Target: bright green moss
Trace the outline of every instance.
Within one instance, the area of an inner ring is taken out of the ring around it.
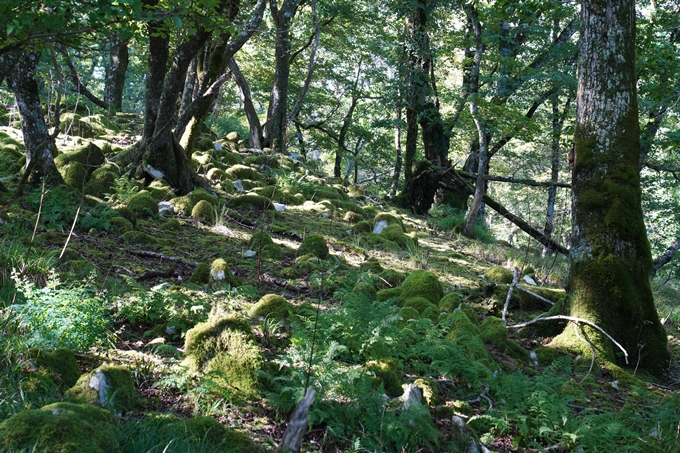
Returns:
[[[415,309],[422,315],[426,309],[434,307],[438,312],[437,307],[433,304],[425,297],[415,296],[417,297],[410,297],[405,300],[402,305],[404,307],[411,307]]]
[[[352,211],[347,211],[344,216],[343,220],[351,224],[356,224],[362,221],[364,217],[359,214]]]
[[[392,298],[399,297],[402,295],[402,287],[393,287],[395,288],[390,288],[378,291],[376,294],[376,299],[379,301],[386,301]]]
[[[367,296],[371,299],[374,299],[377,291],[374,285],[368,282],[364,281],[359,281],[353,288],[353,293],[358,294],[363,294]]]
[[[275,210],[274,205],[270,199],[253,193],[247,193],[249,194],[238,195],[230,199],[229,204],[236,208],[251,210]]]
[[[116,421],[110,412],[88,404],[77,404],[65,402],[60,402],[34,410],[26,410],[18,413],[0,423],[0,442],[6,451],[29,451],[57,453],[108,453],[115,450],[118,446],[116,431]]]
[[[308,254],[312,254],[319,258],[324,259],[328,258],[329,254],[329,250],[324,237],[320,235],[316,234],[308,234],[304,239],[301,244],[296,253],[297,256],[302,256]]]
[[[133,212],[135,216],[143,218],[155,218],[158,214],[158,203],[151,195],[149,191],[145,190],[141,190],[130,198],[127,204],[127,208]]]
[[[241,280],[238,277],[234,276],[227,263],[224,259],[218,258],[213,261],[210,267],[210,281],[214,284],[220,284],[224,283],[228,284],[232,287],[242,286]]]
[[[138,405],[140,401],[129,369],[123,366],[103,365],[87,374],[82,375],[74,386],[64,396],[79,403],[86,403],[98,406],[118,412],[128,412]]]
[[[414,381],[413,384],[421,389],[421,391],[429,407],[434,407],[441,404],[442,400],[441,396],[442,392],[440,384],[435,380],[427,378],[419,378]]]
[[[210,281],[210,276],[211,268],[208,264],[204,263],[199,263],[196,267],[189,280],[189,281],[196,284],[208,284]]]
[[[395,215],[387,212],[380,212],[375,216],[374,220],[374,224],[375,224],[381,221],[386,221],[388,225],[397,224],[401,227],[403,232],[404,227],[403,223],[401,219]]]
[[[121,236],[126,244],[143,245],[156,244],[157,242],[156,238],[146,233],[139,231],[128,231],[122,234]]]
[[[90,142],[89,144],[72,150],[68,150],[54,158],[55,166],[59,169],[72,162],[77,162],[89,169],[88,173],[91,173],[96,168],[102,166],[105,162],[105,158],[100,148]]]
[[[411,297],[423,297],[432,303],[436,305],[443,296],[443,290],[441,284],[436,276],[431,272],[423,270],[416,270],[404,280],[401,286],[401,296],[407,299]]]
[[[78,190],[82,188],[85,181],[87,177],[87,172],[85,168],[80,163],[73,161],[59,167],[58,166],[58,170],[64,180],[66,184]]]
[[[175,198],[174,192],[168,187],[155,187],[149,186],[145,189],[149,192],[152,198],[157,202],[168,200]]]
[[[85,187],[85,193],[100,198],[104,197],[104,195],[112,193],[116,181],[119,177],[118,167],[112,164],[106,164],[93,171]]]
[[[419,319],[421,316],[419,312],[415,308],[411,307],[402,307],[400,311],[401,320],[400,327],[402,327],[410,320],[415,319]]]
[[[213,206],[208,201],[204,200],[200,200],[196,204],[192,210],[191,215],[194,220],[198,222],[206,223],[211,224],[215,222],[215,212]]]
[[[439,306],[442,312],[451,312],[456,309],[460,305],[461,301],[460,294],[453,292],[445,294],[439,302]]]
[[[505,284],[511,284],[513,280],[513,272],[501,266],[494,266],[485,271],[484,277],[492,281]]]
[[[579,195],[578,200],[579,203],[583,209],[592,210],[596,210],[604,208],[606,204],[606,200],[604,195],[601,191],[595,190],[585,190]]]
[[[260,231],[253,234],[248,244],[249,249],[261,253],[263,257],[278,260],[282,258],[281,248],[276,244],[268,233],[264,231]]]
[[[379,274],[380,280],[385,286],[392,287],[397,287],[402,284],[405,279],[405,275],[402,273],[392,269],[387,269],[383,271]]]
[[[322,200],[349,200],[349,197],[344,191],[331,186],[317,186],[309,200],[318,202]]]
[[[466,355],[473,358],[489,362],[491,359],[480,337],[481,333],[480,328],[472,322],[462,310],[455,310],[451,315],[452,327],[446,338],[452,341],[463,350]]]
[[[366,368],[369,373],[372,374],[372,380],[375,387],[382,385],[387,395],[394,398],[400,396],[403,392],[402,386],[403,380],[401,374],[401,369],[397,361],[390,359],[382,359],[380,360],[374,360],[366,363]]]
[[[267,294],[260,299],[255,305],[253,305],[249,311],[249,316],[256,318],[265,318],[272,317],[275,319],[288,319],[293,310],[293,305],[283,297],[275,294]]]
[[[384,271],[384,269],[378,260],[373,258],[365,262],[360,265],[360,270],[363,272],[370,272],[374,274],[379,274]]]
[[[372,227],[370,223],[367,221],[361,220],[352,227],[352,232],[355,234],[367,233],[372,231]]]
[[[396,223],[392,223],[387,226],[380,234],[384,236],[389,240],[398,244],[401,248],[412,249],[415,245],[414,240],[410,237],[404,234],[402,227]]]
[[[32,365],[29,379],[21,386],[24,391],[32,391],[53,392],[60,388],[63,390],[73,386],[77,381],[81,374],[74,353],[70,349],[64,348],[60,348],[52,351],[44,351],[36,349],[30,350],[31,363]]]
[[[178,219],[170,218],[172,219],[167,219],[161,226],[162,229],[167,232],[172,232],[177,233],[181,231],[181,224],[179,220]]]
[[[262,175],[254,169],[248,166],[244,165],[237,164],[227,168],[226,172],[229,176],[231,178],[235,180],[237,179],[246,180],[244,179],[258,181],[262,179]]]
[[[170,201],[174,204],[174,212],[179,215],[188,216],[192,211],[194,207],[200,200],[204,200],[210,203],[212,206],[217,207],[218,203],[216,198],[203,189],[201,188],[195,190],[184,196],[174,198]]]

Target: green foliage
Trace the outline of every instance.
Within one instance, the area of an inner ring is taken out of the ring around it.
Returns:
[[[94,291],[94,277],[81,282],[70,282],[63,285],[55,275],[46,281],[46,287],[40,288],[26,279],[14,278],[18,293],[17,302],[9,307],[16,313],[17,333],[28,346],[43,349],[53,349],[64,347],[79,351],[83,351],[93,346],[105,344],[112,339],[108,329],[110,325],[110,316],[107,308],[108,302],[105,296]]]

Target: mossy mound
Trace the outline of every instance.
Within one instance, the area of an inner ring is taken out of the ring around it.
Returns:
[[[143,218],[155,218],[158,214],[158,204],[149,191],[145,190],[141,190],[129,199],[126,205],[135,216]]]
[[[437,306],[424,297],[416,296],[417,297],[412,297],[405,299],[402,305],[404,307],[411,307],[417,310],[422,316],[424,312],[428,309],[432,308],[438,311]]]
[[[414,381],[413,384],[418,387],[419,387],[423,395],[423,396],[429,407],[433,407],[437,406],[442,403],[442,396],[441,398],[442,390],[440,384],[435,380],[427,378],[419,378]]]
[[[363,220],[363,216],[359,214],[352,211],[347,211],[344,216],[343,220],[351,224],[357,224],[357,223],[362,221]]]
[[[379,301],[386,301],[393,298],[401,297],[402,291],[402,287],[393,287],[395,288],[390,288],[378,291],[376,294],[376,299]]]
[[[282,258],[281,248],[275,243],[273,241],[270,235],[264,231],[253,233],[248,244],[249,249],[261,253],[262,257],[278,260]]]
[[[374,258],[372,258],[367,261],[361,264],[359,268],[361,272],[370,272],[374,274],[379,274],[384,271],[384,269],[378,260]]]
[[[386,269],[379,274],[381,284],[388,288],[401,286],[406,277],[403,273],[397,271],[392,269]]]
[[[435,305],[443,298],[443,288],[437,277],[431,272],[423,270],[416,270],[404,280],[401,286],[401,296],[407,299],[411,297],[423,297]]]
[[[105,115],[101,114],[92,115],[80,118],[81,123],[89,124],[93,136],[113,135],[118,134],[120,130],[117,124],[108,119]]]
[[[218,203],[217,199],[202,188],[195,190],[184,196],[174,198],[170,201],[174,204],[174,210],[175,214],[186,216],[190,215],[194,207],[199,201],[204,200],[210,203],[213,207],[217,207]]]
[[[227,175],[224,171],[220,169],[215,167],[216,168],[211,168],[206,174],[206,178],[212,182],[221,182],[226,180],[227,179]]]
[[[484,277],[489,280],[499,283],[507,284],[511,284],[513,280],[513,272],[501,266],[494,266],[485,271]]]
[[[368,233],[372,231],[372,226],[370,222],[362,220],[355,224],[352,228],[352,232],[355,234]]]
[[[240,154],[224,149],[219,151],[215,151],[215,154],[219,160],[222,164],[228,167],[232,167],[238,165],[243,165],[243,159]]]
[[[212,204],[205,200],[200,200],[194,207],[192,210],[191,215],[194,220],[198,222],[208,223],[211,224],[215,222],[215,211]]]
[[[421,316],[419,312],[415,308],[411,307],[402,307],[400,310],[401,321],[399,325],[400,327],[404,327],[409,320],[415,319],[419,319]]]
[[[244,180],[244,179],[256,181],[260,181],[262,179],[262,175],[254,169],[245,165],[237,164],[228,168],[226,171],[230,178],[235,180],[238,179]]]
[[[441,298],[438,304],[442,312],[451,312],[457,308],[458,308],[461,302],[461,298],[459,294],[454,292],[450,292],[452,293],[448,293]]]
[[[0,423],[0,443],[3,447],[3,451],[28,451],[58,453],[108,453],[118,448],[117,431],[116,421],[110,412],[88,404],[77,404],[66,402],[53,403],[36,410],[26,410],[18,413]]]
[[[467,315],[461,310],[455,310],[450,316],[452,325],[451,329],[446,338],[454,342],[459,347],[460,347],[467,356],[484,362],[488,364],[493,362],[481,339],[481,332],[479,327],[469,319]]]
[[[329,186],[319,186],[315,188],[314,192],[310,198],[308,198],[312,201],[331,200],[349,200],[349,196],[342,190],[335,187]]]
[[[25,148],[8,135],[0,132],[0,175],[4,176],[18,173],[25,163]]]
[[[101,198],[106,194],[112,193],[116,180],[120,177],[118,167],[112,164],[106,164],[93,171],[85,187],[85,193],[96,197]]]
[[[132,230],[124,233],[121,236],[125,243],[135,245],[146,245],[153,244],[157,243],[157,239],[150,235],[141,231],[136,231]]]
[[[397,361],[392,359],[383,359],[366,362],[366,370],[371,374],[373,383],[376,388],[382,384],[386,394],[390,397],[395,398],[400,396],[403,392],[402,385],[403,381],[401,373],[401,369]]]
[[[352,290],[353,293],[358,294],[362,294],[367,296],[371,299],[374,299],[377,291],[374,285],[368,282],[364,281],[360,281],[356,283]]]
[[[123,366],[103,365],[89,373],[82,375],[74,386],[66,392],[65,397],[80,403],[86,403],[119,412],[128,412],[137,406],[140,401],[129,369]]]
[[[401,246],[395,242],[390,240],[385,236],[369,232],[369,233],[362,235],[362,243],[365,247],[384,251],[393,252],[397,252],[403,249]]]
[[[149,185],[146,189],[157,202],[168,200],[175,198],[175,194],[170,187],[161,187]]]
[[[235,208],[251,210],[275,210],[274,206],[272,202],[269,198],[253,193],[249,193],[233,197],[229,200],[229,204]]]
[[[395,215],[387,212],[381,212],[376,215],[374,219],[374,224],[375,224],[381,221],[386,221],[388,225],[397,224],[401,227],[402,231],[404,230],[404,226],[401,219]]]
[[[30,350],[30,355],[38,373],[45,375],[56,385],[69,388],[76,384],[81,374],[73,351],[66,348],[59,348],[51,351],[45,351],[34,349]]]
[[[196,284],[203,285],[208,284],[210,281],[211,266],[206,263],[199,263],[194,270],[191,277],[188,281]]]
[[[310,234],[305,237],[297,251],[296,254],[298,257],[306,255],[311,254],[321,259],[326,259],[329,255],[329,250],[324,237],[320,235],[314,234]]]
[[[213,372],[212,380],[236,396],[254,396],[257,392],[257,372],[261,369],[263,362],[262,353],[257,345],[250,325],[244,317],[236,315],[232,315],[216,320],[198,324],[186,333],[185,348],[185,363],[193,372],[206,373]]]
[[[93,143],[88,143],[90,144],[71,150],[67,150],[54,158],[54,162],[57,169],[60,169],[70,163],[77,162],[84,166],[87,170],[89,175],[98,167],[102,166],[105,162],[105,158],[101,149]]]
[[[179,220],[177,219],[171,218],[162,223],[161,227],[164,231],[177,233],[181,231],[181,224]]]
[[[225,259],[218,258],[213,261],[210,267],[210,282],[214,285],[218,285],[224,283],[228,284],[232,287],[236,287],[242,285],[241,281],[238,277],[234,276]]]
[[[136,225],[137,218],[136,217],[134,213],[128,208],[124,206],[119,206],[121,207],[117,207],[113,210],[118,213],[118,215],[128,220],[133,226]]]
[[[78,190],[82,189],[87,177],[87,171],[84,166],[77,162],[70,162],[66,164],[59,167],[58,170],[64,181],[68,185]]]
[[[389,240],[396,243],[401,247],[407,249],[413,249],[416,243],[413,238],[405,234],[402,227],[396,223],[392,223],[385,227],[380,234],[384,236]]]
[[[256,318],[274,318],[275,320],[284,319],[288,319],[293,310],[293,305],[283,297],[275,294],[267,294],[260,299],[255,305],[253,305],[249,311],[249,316]]]

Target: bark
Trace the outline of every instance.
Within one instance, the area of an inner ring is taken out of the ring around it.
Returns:
[[[262,149],[262,127],[257,112],[253,103],[249,85],[247,81],[241,72],[234,58],[232,58],[229,63],[229,67],[231,71],[232,78],[236,83],[239,89],[241,99],[250,129],[250,146],[257,149]]]
[[[40,100],[38,83],[36,79],[36,70],[42,53],[19,50],[12,52],[11,57],[16,58],[14,68],[6,76],[8,88],[12,91],[21,117],[23,138],[26,149],[26,173],[23,180],[34,176],[41,177],[49,177],[54,183],[60,183],[64,181],[56,168],[54,162],[54,157],[57,153],[54,137],[50,136],[43,114]]]
[[[470,78],[470,111],[478,132],[478,139],[479,147],[477,167],[477,180],[474,197],[470,207],[468,213],[463,231],[464,236],[472,237],[474,225],[480,210],[486,190],[486,183],[485,176],[487,172],[487,164],[488,138],[487,127],[484,120],[481,117],[476,99],[479,89],[479,75],[483,51],[482,32],[481,27],[476,10],[472,4],[467,4],[465,8],[466,13],[471,23],[475,39],[475,51],[473,67]]]
[[[653,261],[652,271],[651,275],[654,276],[662,267],[670,262],[680,248],[680,236],[663,252]]]
[[[592,320],[619,341],[632,356],[632,363],[658,376],[663,376],[669,358],[666,336],[655,309],[649,278],[653,266],[641,206],[641,193],[639,176],[640,146],[635,66],[635,5],[633,0],[614,2],[606,0],[582,1],[576,122],[572,166],[572,246],[570,252],[571,267],[569,281],[571,315]],[[591,330],[589,334],[599,356],[622,363],[606,340],[597,332]],[[565,345],[589,354],[591,350],[574,337],[572,326],[567,326],[564,332],[553,340],[554,345]]]
[[[395,161],[394,170],[392,178],[392,182],[390,190],[390,198],[394,198],[397,192],[398,188],[402,164],[401,129],[402,111],[401,107],[397,107],[397,118],[395,130]]]
[[[106,72],[104,101],[108,104],[110,113],[113,113],[122,111],[122,102],[126,75],[129,63],[128,39],[123,38],[119,33],[113,33],[109,41],[110,46],[109,57],[109,64]]]
[[[287,108],[290,73],[290,51],[291,47],[290,36],[290,24],[298,8],[298,0],[284,0],[280,8],[277,4],[277,0],[270,0],[270,8],[276,31],[275,36],[275,67],[274,80],[267,115],[267,119],[263,133],[263,145],[270,147],[275,151],[285,150],[286,139],[285,134],[285,127],[287,119]]]

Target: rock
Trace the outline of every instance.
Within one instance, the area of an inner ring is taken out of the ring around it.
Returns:
[[[245,190],[242,181],[239,179],[238,179],[232,183],[235,189],[239,192],[244,192]]]
[[[422,398],[422,393],[417,386],[412,384],[407,384],[405,388],[404,392],[400,398],[402,402],[402,407],[404,410],[409,409],[412,405],[417,404],[421,404]]]
[[[273,205],[276,211],[281,212],[285,212],[286,206],[283,204],[275,202],[273,202]]]
[[[373,229],[373,233],[376,234],[380,234],[388,225],[388,221],[386,220],[381,220],[377,222],[376,222]]]
[[[527,284],[534,286],[537,286],[537,284],[533,278],[532,279],[529,275],[525,275],[524,274],[523,279]]]
[[[252,250],[248,250],[243,253],[243,256],[247,258],[251,258],[257,256],[257,252],[256,252]]]
[[[160,215],[170,215],[174,214],[175,206],[171,201],[162,201],[158,203],[158,211]]]
[[[222,151],[223,149],[221,144],[217,142],[215,143],[214,144],[214,149],[217,151]]]

